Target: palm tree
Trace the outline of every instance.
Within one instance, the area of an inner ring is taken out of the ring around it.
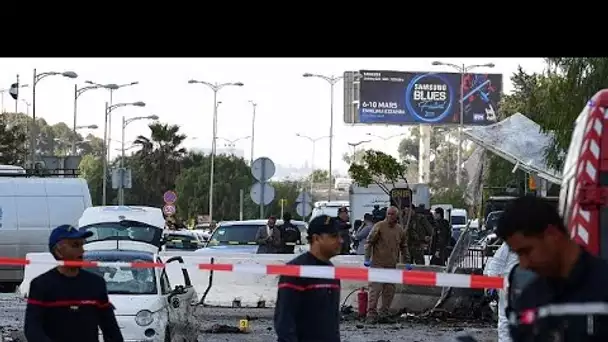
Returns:
[[[140,199],[149,204],[162,204],[162,193],[167,190],[173,189],[175,180],[181,169],[181,163],[187,152],[181,145],[187,136],[179,133],[180,126],[160,123],[153,123],[149,125],[151,133],[149,138],[144,136],[138,136],[134,142],[135,145],[140,145],[141,149],[133,156],[139,161],[139,166],[142,184],[147,191],[145,198]]]

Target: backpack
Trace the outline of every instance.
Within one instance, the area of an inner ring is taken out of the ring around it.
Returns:
[[[298,228],[292,224],[290,223],[284,223],[282,226],[283,238],[285,243],[295,243],[299,242],[300,238],[300,232]]]

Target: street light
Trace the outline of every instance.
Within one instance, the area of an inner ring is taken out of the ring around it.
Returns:
[[[314,182],[313,178],[315,169],[314,166],[315,157],[316,143],[318,141],[325,138],[329,138],[329,136],[323,136],[315,138],[310,137],[296,132],[296,136],[309,140],[312,144],[312,149],[311,166],[310,187],[310,191],[312,192],[314,184]]]
[[[158,120],[159,118],[157,115],[141,116],[125,119],[125,116],[123,114],[122,119],[121,157],[119,166],[121,171],[121,180],[119,183],[119,190],[118,195],[119,205],[122,206],[124,205],[124,172],[125,146],[125,133],[127,125],[135,121],[142,120]]]
[[[330,95],[331,99],[330,106],[330,116],[329,147],[329,171],[328,169],[329,177],[328,201],[331,201],[332,187],[332,172],[333,150],[333,131],[334,115],[333,111],[334,103],[334,85],[344,77],[342,76],[327,76],[309,73],[306,73],[302,76],[306,78],[314,77],[319,78],[324,80],[330,84]]]
[[[7,89],[0,89],[1,103],[1,112],[3,113],[5,112],[4,107],[4,95],[5,93],[10,91],[10,88],[5,88]],[[30,86],[27,84],[19,84],[18,88],[26,88]]]
[[[97,125],[93,124],[91,125],[86,125],[76,126],[76,130],[83,129],[98,129],[99,127]]]
[[[26,114],[28,118],[30,114],[30,112],[31,102],[28,101],[24,99],[22,99],[20,100],[26,104]]]
[[[353,164],[355,160],[356,156],[356,150],[357,146],[362,145],[362,144],[371,142],[371,140],[360,140],[362,141],[354,142],[348,142],[348,145],[352,147],[353,149],[353,156],[351,159],[351,164]]]
[[[220,102],[217,101],[217,93],[223,88],[227,86],[235,86],[242,87],[244,84],[241,82],[217,83],[210,83],[205,81],[193,80],[189,80],[187,84],[201,84],[205,85],[213,90],[214,94],[214,106],[212,126],[213,127],[212,142],[212,149],[210,158],[211,162],[209,194],[209,221],[212,222],[213,218],[213,200],[214,178],[214,162],[216,151],[217,129],[217,118],[218,106]]]
[[[249,100],[249,103],[251,103],[253,108],[252,119],[252,123],[251,142],[250,163],[250,167],[251,167],[254,160],[254,150],[255,130],[256,110],[257,105],[258,104],[251,100]]]
[[[367,136],[369,136],[381,139],[385,141],[388,141],[396,137],[402,136],[406,135],[406,133],[402,133],[388,136],[383,136],[375,135],[371,133],[366,133]]]
[[[456,184],[459,186],[461,183],[462,145],[462,131],[464,127],[464,76],[472,69],[481,67],[494,68],[495,64],[494,63],[478,64],[468,66],[464,64],[460,65],[438,61],[433,61],[432,64],[434,66],[447,66],[451,67],[455,69],[459,72],[461,77],[460,88],[460,112],[459,116],[458,137],[457,162],[456,175]]]
[[[74,71],[56,72],[49,72],[37,73],[36,68],[33,71],[32,98],[32,128],[30,131],[30,150],[32,166],[36,159],[36,128],[36,87],[38,82],[45,78],[49,76],[54,76],[59,75],[68,78],[76,79],[78,76]]]
[[[81,95],[90,90],[99,89],[108,89],[110,90],[115,89],[119,89],[112,87],[115,85],[104,85],[93,83],[90,81],[86,81],[84,82],[92,85],[79,88],[77,84],[74,85],[74,103],[73,126],[73,132],[72,149],[71,151],[72,155],[76,155],[76,145],[77,135],[76,131],[77,127],[77,112],[78,114],[77,103],[78,99]]]
[[[120,103],[111,105],[107,102],[105,103],[104,128],[104,137],[108,136],[108,124],[110,115],[113,110],[119,108],[129,106],[141,107],[145,107],[145,103],[141,101],[126,103]],[[109,162],[106,157],[104,157],[103,161],[102,196],[102,206],[106,206],[107,192],[107,180],[108,170],[107,170]],[[104,156],[107,156],[108,156],[108,145],[104,142],[103,146],[104,152]]]
[[[236,139],[229,139],[221,137],[217,137],[218,140],[223,140],[227,142],[226,147],[234,147],[236,142],[247,139],[251,138],[251,136],[243,136],[245,137],[240,137]]]
[[[140,83],[138,81],[122,84],[113,84],[115,83],[103,84],[97,83],[90,80],[86,80],[85,83],[107,89],[109,90],[109,105],[112,106],[113,104],[113,92],[117,90],[122,88],[137,85]],[[111,146],[111,130],[112,126],[111,115],[108,118],[108,126],[107,135],[103,136],[104,144]],[[107,153],[106,157],[108,164],[110,161],[110,153],[109,149],[105,152]]]

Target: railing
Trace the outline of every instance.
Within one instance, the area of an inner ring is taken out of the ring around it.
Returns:
[[[37,177],[56,177],[73,178],[77,177],[81,174],[78,169],[51,169],[53,170],[45,169],[24,169],[25,173],[19,173],[14,171],[8,172],[0,172],[0,177],[26,178]]]

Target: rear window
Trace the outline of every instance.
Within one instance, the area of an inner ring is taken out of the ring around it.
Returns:
[[[465,225],[466,223],[466,221],[465,216],[451,216],[451,224],[454,225]]]
[[[255,244],[255,236],[257,232],[260,227],[264,227],[264,225],[227,225],[218,227],[213,233],[210,239],[212,244]]]

